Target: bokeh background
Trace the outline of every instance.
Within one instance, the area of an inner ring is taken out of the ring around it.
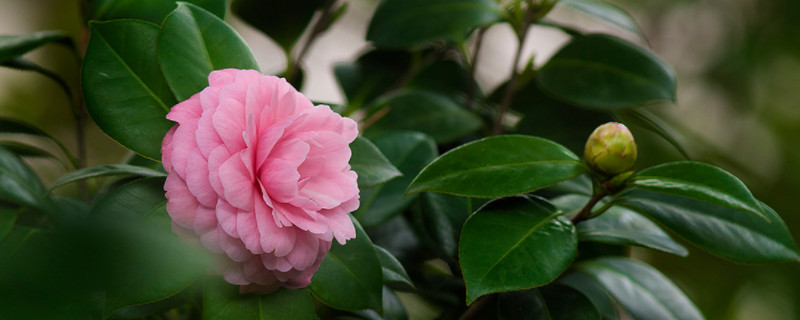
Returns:
[[[757,197],[777,210],[792,230],[795,239],[800,239],[800,142],[796,141],[800,134],[800,0],[617,0],[612,2],[628,10],[643,30],[644,40],[570,10],[557,7],[549,19],[582,29],[615,34],[648,47],[676,69],[678,76],[678,103],[654,106],[650,110],[662,116],[675,130],[693,159],[712,163],[734,173],[746,183]],[[800,263],[779,263],[764,265],[743,265],[717,258],[688,245],[691,252],[687,259],[647,250],[634,250],[633,255],[654,265],[684,289],[709,319],[800,319]],[[342,104],[344,99],[333,75],[333,64],[353,60],[369,46],[363,39],[377,0],[347,0],[349,7],[344,17],[314,43],[304,62],[306,76],[302,91],[313,100]],[[37,125],[75,149],[74,126],[65,95],[53,82],[36,74],[0,68],[0,116],[19,118]],[[20,34],[49,29],[65,30],[77,39],[83,39],[79,0],[0,0],[0,34]],[[487,30],[476,75],[483,91],[490,92],[508,77],[516,44],[511,29],[504,24]],[[287,63],[280,48],[265,36],[230,15],[228,20],[248,42],[265,73],[279,73]],[[26,57],[64,76],[77,92],[79,71],[74,57],[64,48],[48,45]],[[569,39],[566,35],[554,29],[534,27],[524,46],[524,54],[540,65]],[[92,125],[88,131],[88,165],[121,162],[128,153]],[[643,132],[634,132],[639,141],[642,165],[681,159],[676,150],[659,138]],[[51,183],[65,172],[54,160],[29,159],[30,163],[46,183]],[[58,192],[73,192],[66,188]]]

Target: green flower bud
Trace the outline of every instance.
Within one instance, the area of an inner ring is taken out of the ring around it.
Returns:
[[[633,136],[625,125],[614,122],[610,122],[597,127],[592,133],[587,141],[585,148],[584,156],[588,165],[593,169],[608,176],[615,175],[630,169],[635,163],[637,156],[637,148]]]

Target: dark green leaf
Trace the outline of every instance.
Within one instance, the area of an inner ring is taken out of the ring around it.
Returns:
[[[357,317],[350,318],[344,317],[337,317],[334,319],[341,320],[351,319],[356,320],[409,320],[409,317],[402,302],[394,292],[385,286],[383,288],[383,309],[384,311],[383,316],[372,310],[368,310],[353,312]]]
[[[618,307],[605,290],[600,285],[587,275],[579,272],[570,272],[560,278],[557,283],[570,287],[580,292],[591,301],[592,304],[595,308],[601,314],[603,319],[619,319]]]
[[[293,47],[305,30],[315,13],[326,1],[320,0],[268,1],[260,0],[235,0],[232,5],[233,12],[243,20],[249,24],[263,32],[283,48],[284,51],[290,52]]]
[[[0,205],[0,243],[11,231],[13,226],[20,211],[20,209],[16,207],[10,206]]]
[[[367,32],[367,40],[372,42],[379,47],[405,47],[440,38],[460,40],[464,38],[472,28],[492,23],[501,19],[502,15],[501,9],[495,1],[489,0],[441,0],[437,1],[423,0],[386,0],[381,3],[374,13]]]
[[[665,320],[670,319],[679,319],[683,320],[696,319],[704,319],[703,315],[678,287],[662,274],[647,264],[625,258],[603,258],[584,262],[577,265],[578,270],[593,278],[630,313],[633,318],[642,320],[653,319]]]
[[[559,284],[551,284],[538,290],[544,299],[550,314],[550,318],[554,320],[572,320],[576,319],[587,320],[601,320],[602,318],[600,314],[591,301],[591,300],[579,291],[567,286]]]
[[[1,147],[21,157],[44,158],[49,158],[59,160],[59,158],[48,151],[40,147],[30,144],[14,141],[0,141],[0,147]]]
[[[459,239],[462,228],[466,220],[472,212],[470,205],[471,199],[443,194],[431,193],[421,193],[418,206],[414,207],[414,214],[420,220],[417,224],[430,239],[434,246],[450,259],[455,260],[457,256]]]
[[[684,257],[688,255],[687,249],[677,243],[655,223],[635,212],[623,207],[612,206],[599,216],[582,222],[577,225],[579,241],[591,241],[618,245],[639,246],[677,255]],[[573,195],[567,195],[551,200],[557,207],[566,212],[575,212],[588,202],[589,196]]]
[[[370,239],[355,219],[351,217],[356,228],[356,238],[349,240],[346,245],[341,245],[335,242],[330,250],[323,260],[319,269],[314,275],[309,288],[314,296],[323,303],[334,308],[344,310],[355,310],[372,309],[381,313],[382,307],[382,274],[381,265]]]
[[[137,180],[113,190],[103,198],[99,200],[91,210],[91,215],[111,215],[131,219],[135,219],[143,217],[154,208],[166,201],[164,189],[164,178],[153,177]]]
[[[134,19],[145,20],[157,24],[161,24],[166,16],[176,8],[176,0],[89,0],[86,9],[85,16],[86,20],[99,20]],[[227,4],[225,0],[186,0],[186,2],[195,4],[211,12],[220,18],[224,18]]]
[[[123,307],[159,301],[175,295],[186,288],[205,272],[206,263],[203,254],[185,245],[170,229],[170,220],[164,202],[146,213],[140,220],[138,227],[144,230],[140,237],[146,240],[142,243],[137,243],[125,257],[109,282],[105,297],[105,308],[104,315],[109,316],[115,311]],[[116,190],[105,199],[104,203],[113,202],[120,204],[127,203],[131,211],[144,208],[149,199],[143,199],[135,205],[131,204],[137,201],[139,192],[118,192],[124,190],[152,188],[150,181],[161,181],[161,179],[144,179],[130,184]],[[102,208],[103,214],[117,216],[117,212],[107,211],[113,209],[106,205]]]
[[[655,115],[641,107],[636,109],[632,109],[620,110],[617,114],[622,120],[625,123],[641,127],[656,134],[661,137],[674,147],[685,159],[690,159],[690,157],[679,138],[677,133],[665,122]]]
[[[787,227],[775,211],[763,204],[763,212],[769,221],[748,212],[668,194],[635,190],[621,195],[615,202],[616,203],[648,215],[692,243],[716,255],[739,262],[759,263],[775,261],[800,259],[797,248]]]
[[[560,0],[559,3],[573,8],[595,18],[611,23],[635,34],[641,35],[641,32],[638,26],[631,16],[624,10],[612,4],[603,1],[593,0]]]
[[[452,60],[437,60],[417,73],[412,80],[405,86],[410,89],[425,90],[445,95],[457,101],[467,95],[471,94],[473,99],[481,96],[482,94],[478,85],[475,80],[470,78],[469,72],[463,65],[456,61]],[[470,89],[474,92],[469,93]]]
[[[498,296],[498,320],[513,320],[522,318],[534,320],[550,320],[551,318],[547,307],[543,298],[535,288],[527,290],[504,292]]]
[[[354,214],[364,226],[368,228],[386,221],[398,214],[416,199],[416,195],[405,197],[404,193],[412,179],[423,167],[437,156],[438,152],[435,142],[427,135],[417,132],[393,132],[378,136],[373,140],[375,144],[383,154],[391,161],[393,166],[400,170],[402,176],[370,189],[362,190],[361,196],[362,204],[358,211]]]
[[[293,290],[282,288],[275,292],[266,295],[248,294],[240,294],[237,286],[227,283],[220,277],[209,277],[206,283],[203,296],[203,319],[210,320],[246,319],[271,320],[294,319],[307,319],[311,320],[316,319],[313,302],[307,289]]]
[[[482,124],[481,119],[461,107],[448,97],[433,92],[421,91],[408,91],[393,96],[382,102],[378,108],[385,108],[385,115],[365,130],[365,135],[372,136],[391,131],[404,130],[411,130],[423,132],[433,137],[436,142],[440,144],[454,141],[468,134],[478,130]]]
[[[73,43],[70,37],[66,34],[60,31],[40,31],[29,34],[19,35],[0,35],[0,63],[2,63],[13,58],[21,56],[47,43],[54,42],[67,45],[72,47]]]
[[[39,209],[47,208],[45,196],[46,191],[39,178],[19,157],[0,147],[0,200],[23,206]]]
[[[87,109],[95,122],[110,137],[126,147],[146,157],[153,159],[161,159],[161,141],[173,123],[165,118],[170,107],[176,103],[168,88],[156,58],[155,45],[159,28],[155,25],[141,21],[125,20],[100,23],[91,23],[92,34],[88,46],[82,71],[82,86]]]
[[[737,178],[731,174],[717,167],[705,163],[686,161],[667,163],[645,169],[637,173],[629,180],[628,185],[635,188],[678,196],[744,211],[760,216],[765,219],[769,219],[762,211],[760,205],[744,184]]]
[[[76,163],[76,159],[61,142],[52,136],[30,124],[24,122],[16,119],[1,117],[0,115],[0,133],[17,134],[24,134],[36,136],[44,138],[55,143],[68,159],[74,164]]]
[[[374,50],[366,53],[353,62],[349,63],[339,63],[334,68],[335,75],[348,101],[348,109],[355,110],[367,105],[379,96],[383,94],[398,83],[398,75],[406,73],[411,63],[411,55],[405,51],[394,51]]]
[[[385,182],[402,175],[400,171],[392,165],[389,161],[373,143],[366,139],[359,136],[350,145],[352,155],[349,163],[354,171],[358,174],[358,182],[359,188],[363,190],[378,184]]]
[[[467,220],[462,231],[459,257],[467,289],[467,305],[471,303],[484,294],[537,287],[551,282],[571,264],[577,253],[577,238],[574,227],[556,208],[546,201],[539,198],[515,197],[496,200],[486,205]]]
[[[563,101],[579,106],[603,110],[612,110],[633,107],[656,101],[674,101],[676,93],[676,76],[671,67],[646,50],[616,37],[599,34],[591,34],[575,38],[556,53],[539,71],[536,78],[539,85],[545,92]]]
[[[163,69],[164,76],[170,88],[180,102],[185,100],[208,86],[208,76],[211,71],[228,68],[247,69],[259,69],[256,60],[246,43],[231,27],[218,17],[200,7],[187,3],[179,2],[176,10],[171,13],[165,19],[158,37],[157,51],[158,61]]]
[[[581,163],[575,155],[564,147],[552,141],[528,136],[508,135],[490,137],[466,144],[451,150],[438,158],[424,168],[411,184],[405,193],[410,194],[425,191],[447,193],[457,195],[475,197],[503,197],[531,192],[586,173],[588,169]]]
[[[409,288],[414,288],[414,286],[408,275],[400,262],[390,253],[385,249],[379,246],[375,245],[377,256],[382,266],[383,282],[387,284],[399,284]]]
[[[63,185],[73,182],[97,177],[117,175],[129,175],[145,177],[166,177],[166,173],[162,171],[152,169],[144,167],[122,164],[111,164],[109,165],[101,165],[79,169],[68,173],[60,178],[51,186],[51,190]]]

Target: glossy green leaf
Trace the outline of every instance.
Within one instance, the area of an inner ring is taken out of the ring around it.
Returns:
[[[417,132],[393,132],[376,137],[373,141],[380,151],[391,161],[393,166],[400,170],[402,176],[361,192],[361,206],[354,216],[367,228],[377,225],[390,219],[401,212],[416,199],[416,195],[405,197],[404,193],[411,181],[421,169],[438,155],[438,151],[435,142],[427,135]]]
[[[405,87],[409,89],[422,90],[434,92],[447,96],[455,101],[459,101],[466,96],[471,94],[473,99],[483,96],[479,86],[471,76],[466,67],[457,61],[448,59],[446,60],[437,60],[418,72]],[[472,93],[468,92],[472,89]]]
[[[124,164],[111,164],[109,165],[101,165],[79,169],[66,174],[53,183],[51,190],[63,185],[73,182],[97,177],[121,175],[130,175],[144,177],[167,177],[165,172],[144,167]]]
[[[556,53],[537,73],[536,80],[542,90],[558,99],[577,106],[603,110],[612,110],[633,107],[656,101],[676,101],[676,76],[671,67],[651,53],[635,45],[613,36],[598,34],[591,34],[584,36],[576,37]]]
[[[752,213],[765,219],[769,219],[762,211],[760,205],[744,184],[737,178],[731,174],[717,167],[705,163],[686,161],[667,163],[645,169],[635,174],[628,183],[630,187],[688,198],[716,205],[723,206]]]
[[[259,0],[235,0],[232,5],[232,11],[241,19],[264,33],[272,39],[286,51],[289,52],[301,36],[316,12],[326,1],[320,0],[269,1]]]
[[[676,242],[656,224],[636,212],[623,207],[612,206],[599,216],[576,224],[579,241],[589,241],[620,245],[644,247],[669,253],[684,257],[688,255],[687,249]],[[588,196],[574,195],[567,195],[552,200],[553,204],[563,211],[575,213],[590,200]]]
[[[341,245],[334,241],[331,249],[323,260],[319,269],[314,275],[309,288],[314,296],[323,303],[334,308],[344,310],[355,310],[372,309],[381,313],[382,307],[382,268],[373,245],[366,233],[355,219],[351,217],[356,228],[356,238],[348,240],[347,245]]]
[[[425,167],[410,185],[406,193],[410,194],[427,191],[474,197],[503,197],[531,192],[589,172],[573,153],[555,142],[535,137],[515,135],[505,135],[486,138],[460,146],[447,152]]]
[[[168,14],[176,8],[176,0],[87,0],[85,20],[99,20],[132,19],[145,20],[160,25]],[[220,18],[224,18],[227,4],[225,0],[186,0],[186,2],[195,4],[211,12]]]
[[[414,288],[413,282],[411,280],[400,262],[392,254],[382,247],[375,245],[377,256],[382,266],[383,282],[386,284],[398,284],[410,288]]]
[[[0,133],[11,134],[23,134],[37,136],[48,140],[54,143],[70,161],[74,165],[77,161],[75,158],[62,142],[38,128],[26,122],[19,120],[0,116]]]
[[[577,253],[577,238],[574,226],[550,203],[539,198],[529,197],[512,197],[493,201],[486,205],[467,220],[462,231],[459,252],[459,258],[467,289],[467,305],[471,303],[484,294],[537,287],[551,282],[571,264]]]
[[[82,71],[82,86],[87,110],[97,125],[110,137],[126,147],[146,157],[153,159],[161,159],[161,142],[168,129],[175,124],[164,117],[175,101],[167,86],[156,58],[155,46],[158,29],[156,25],[140,21],[124,20],[91,24],[92,32],[88,46]]]
[[[556,283],[559,284],[571,287],[582,294],[590,300],[595,309],[599,312],[603,319],[619,319],[621,318],[618,312],[620,309],[604,289],[599,284],[586,274],[579,272],[572,271],[559,278]]]
[[[35,145],[14,141],[0,141],[0,147],[1,147],[21,157],[40,158],[50,158],[58,161],[60,159],[49,151]],[[66,164],[63,165],[66,167]]]
[[[689,159],[691,158],[685,148],[683,147],[684,143],[680,141],[679,136],[667,123],[654,114],[643,108],[639,108],[635,109],[629,109],[621,110],[616,113],[623,123],[637,126],[654,133],[664,139],[678,151],[684,158]]]
[[[349,163],[354,171],[358,174],[358,182],[359,188],[363,190],[370,187],[380,184],[402,175],[402,173],[396,168],[390,162],[373,143],[366,139],[359,136],[350,145],[352,155]]]
[[[366,310],[353,312],[354,317],[336,317],[336,319],[341,320],[351,319],[356,320],[409,320],[409,316],[400,298],[391,290],[384,285],[383,292],[383,316],[372,310]]]
[[[591,300],[579,291],[568,286],[555,283],[538,289],[544,300],[550,314],[550,318],[554,320],[569,320],[573,319],[596,320],[601,320],[602,318],[600,314],[591,301]]]
[[[642,320],[653,319],[665,320],[672,319],[681,320],[704,319],[704,317],[692,302],[678,287],[662,274],[647,264],[625,258],[603,258],[584,262],[577,265],[579,271],[586,274],[595,280],[629,312],[633,318]]]
[[[60,31],[40,31],[29,34],[19,35],[0,35],[0,63],[4,62],[12,58],[21,56],[43,45],[51,42],[63,44],[67,45],[71,47],[73,43],[70,37],[66,34]]]
[[[412,58],[410,53],[406,51],[373,50],[366,53],[353,62],[338,63],[334,68],[334,74],[348,102],[348,109],[356,110],[371,103],[375,99],[395,86],[399,85],[397,75],[406,73],[410,67]]]
[[[91,211],[90,215],[110,215],[134,219],[143,217],[154,208],[166,201],[163,188],[164,182],[164,178],[155,177],[137,180],[122,186],[113,190],[97,201]]]
[[[27,206],[32,208],[43,209],[47,207],[45,196],[46,191],[39,178],[19,157],[0,147],[0,201],[5,201],[22,206]]]
[[[436,249],[441,251],[446,257],[455,261],[458,251],[458,244],[462,228],[466,220],[472,212],[470,205],[471,199],[443,194],[431,193],[422,193],[419,198],[418,205],[414,207],[414,212],[415,222],[422,233],[428,237]]]
[[[372,136],[391,131],[406,130],[420,131],[429,135],[439,144],[451,142],[480,129],[482,122],[480,118],[461,107],[449,98],[438,93],[423,91],[407,91],[390,97],[383,101],[378,108],[385,108],[381,112],[387,112],[380,119],[368,127],[365,131],[365,135]]]
[[[367,31],[367,40],[372,42],[379,47],[407,47],[440,38],[445,38],[459,40],[464,38],[471,29],[498,21],[502,16],[502,10],[496,2],[491,0],[385,0],[379,5],[374,14]]]
[[[240,294],[237,286],[227,283],[220,277],[209,277],[205,285],[203,296],[203,319],[212,320],[246,319],[269,320],[296,319],[300,320],[307,319],[311,320],[316,319],[313,302],[311,296],[306,288],[295,290],[282,288],[275,292],[266,295],[250,294]]]
[[[228,68],[247,69],[259,69],[256,60],[244,40],[226,23],[218,17],[200,7],[179,1],[177,9],[167,16],[158,35],[157,51],[158,61],[169,86],[179,101],[185,100],[208,86],[208,76],[211,71]]]
[[[787,260],[800,260],[797,247],[787,227],[775,211],[764,204],[762,208],[769,221],[751,213],[696,200],[668,194],[638,190],[634,190],[623,194],[614,202],[649,216],[695,245],[716,255],[739,262],[758,263]]]
[[[608,22],[640,36],[641,34],[639,27],[632,17],[624,10],[612,4],[603,1],[593,0],[561,0],[557,3],[568,6],[597,19]]]

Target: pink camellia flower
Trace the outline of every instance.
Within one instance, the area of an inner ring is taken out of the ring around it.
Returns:
[[[327,106],[315,106],[283,79],[265,75],[253,70],[224,69],[210,73],[208,87],[172,108],[166,118],[178,123],[166,134],[162,144],[162,161],[168,175],[165,185],[168,212],[173,220],[173,230],[183,236],[198,239],[205,248],[226,257],[220,271],[228,282],[239,285],[242,292],[268,293],[280,287],[299,288],[307,286],[335,238],[341,245],[355,236],[355,230],[348,214],[359,207],[359,193],[356,174],[348,164],[351,154],[349,145],[358,135],[356,122],[335,113]]]

